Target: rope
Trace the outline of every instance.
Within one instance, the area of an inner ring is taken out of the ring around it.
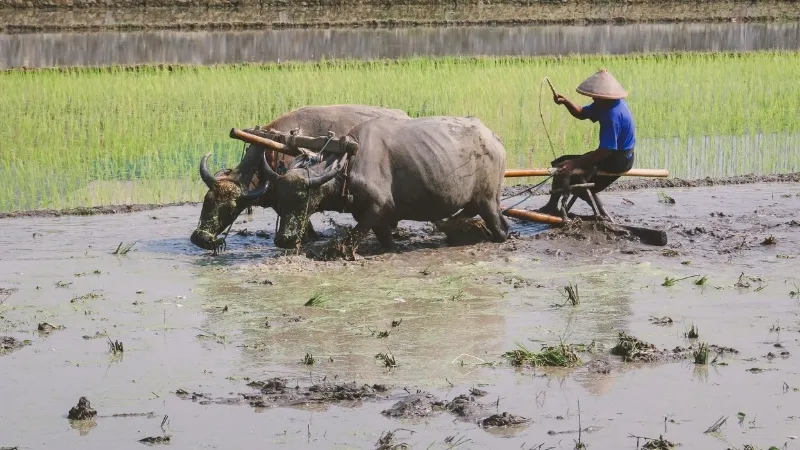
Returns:
[[[556,95],[555,90],[553,86],[548,77],[544,77],[544,78],[540,84],[539,101],[539,113],[543,126],[546,135],[552,151],[555,160],[557,157],[555,151],[554,146],[550,137],[542,112],[542,95],[543,87],[546,80],[554,96]]]
[[[501,213],[509,209],[513,208],[526,201],[533,196],[534,192],[537,190],[550,180],[554,175],[550,174],[552,175],[549,176],[541,182],[531,187],[526,189],[519,193],[506,197],[500,200],[507,200],[507,199],[519,196],[527,192],[528,194],[525,198],[511,206],[505,208],[501,208]]]
[[[546,81],[555,97],[556,93],[555,90],[548,77],[544,77],[540,84],[539,99],[539,113],[543,126],[546,135],[555,160],[557,159],[556,152],[548,131],[547,126],[542,113],[542,95],[544,84]],[[526,201],[540,188],[552,178],[556,174],[551,174],[541,182],[516,194],[500,199],[505,200],[519,196],[525,193],[529,193],[526,197],[513,205],[505,208],[501,208],[501,212],[513,208]]]

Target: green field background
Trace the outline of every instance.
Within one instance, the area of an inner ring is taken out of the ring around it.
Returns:
[[[0,211],[132,203],[158,203],[201,200],[205,189],[197,174],[198,161],[205,152],[214,151],[213,168],[237,163],[243,144],[228,137],[229,128],[261,125],[298,106],[341,103],[362,103],[403,109],[413,116],[436,115],[475,115],[503,139],[508,153],[508,167],[546,167],[554,155],[592,150],[597,143],[597,124],[572,119],[565,109],[554,105],[545,85],[541,111],[556,150],[550,149],[540,115],[540,89],[547,75],[561,92],[584,104],[589,100],[574,92],[579,82],[603,66],[613,73],[631,94],[628,100],[637,122],[637,167],[668,168],[674,177],[693,178],[793,172],[800,166],[800,52],[762,52],[570,57],[500,58],[423,58],[395,61],[349,61],[205,67],[173,67],[11,71],[0,73],[0,178]]]

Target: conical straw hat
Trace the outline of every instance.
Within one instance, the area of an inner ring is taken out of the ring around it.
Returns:
[[[582,82],[575,90],[579,93],[593,98],[608,99],[612,100],[625,98],[628,94],[618,81],[605,69],[600,70]]]

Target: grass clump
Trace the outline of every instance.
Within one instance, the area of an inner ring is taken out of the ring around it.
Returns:
[[[533,352],[520,343],[517,344],[519,348],[505,353],[501,356],[510,360],[511,364],[515,366],[519,366],[530,365],[534,367],[539,367],[543,366],[552,367],[576,367],[582,365],[583,361],[578,355],[576,350],[572,345],[568,345],[563,342],[555,346],[544,346],[540,352]]]
[[[709,347],[706,343],[700,343],[697,349],[694,350],[692,354],[694,358],[695,364],[702,365],[708,365],[709,356],[710,352]]]
[[[636,116],[641,144],[648,149],[636,166],[669,168],[673,177],[692,178],[787,172],[795,166],[797,151],[793,143],[800,124],[791,113],[800,102],[796,81],[800,76],[800,52],[792,51],[743,52],[511,57],[423,57],[389,61],[338,60],[334,61],[220,65],[211,67],[173,66],[143,67],[135,71],[122,68],[19,71],[0,71],[0,121],[14,125],[0,128],[0,140],[8,150],[0,153],[0,212],[27,209],[84,207],[111,204],[201,201],[207,189],[196,174],[201,155],[214,148],[212,167],[230,167],[239,161],[241,143],[227,137],[227,129],[267,123],[281,114],[303,105],[346,103],[370,104],[402,109],[415,117],[427,115],[475,115],[506,142],[509,167],[548,167],[553,154],[529,150],[549,147],[548,135],[560,150],[583,147],[597,137],[596,124],[570,122],[567,113],[549,102],[541,109],[549,135],[544,134],[541,122],[529,119],[538,115],[538,85],[545,75],[558,82],[556,87],[565,93],[599,67],[609,67],[632,94],[628,100]],[[487,79],[503,79],[503,83],[490,90],[484,86]],[[281,95],[251,95],[265,86]],[[732,158],[741,147],[751,158]],[[672,113],[677,110],[693,111],[692,115]],[[765,141],[759,136],[776,136]]]

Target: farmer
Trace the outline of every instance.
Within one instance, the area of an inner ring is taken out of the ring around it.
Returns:
[[[589,119],[600,124],[599,135],[599,143],[598,148],[582,155],[565,155],[551,162],[551,166],[559,169],[553,179],[553,189],[558,189],[562,187],[566,177],[575,169],[579,168],[587,171],[594,167],[601,171],[612,173],[622,173],[631,169],[634,162],[635,130],[633,117],[624,99],[628,94],[616,79],[605,69],[601,69],[585,80],[577,87],[576,91],[593,99],[593,103],[582,107],[577,105],[564,96],[554,92],[554,103],[565,106],[572,116],[580,120]],[[590,180],[596,185],[590,190],[594,193],[601,192],[620,177],[602,176]],[[542,213],[553,214],[558,213],[558,203],[561,193],[553,193],[548,203],[537,211]],[[590,205],[590,200],[585,190],[575,190],[575,194]],[[599,212],[602,216],[608,216],[596,196]],[[570,185],[581,182],[573,175],[570,179]]]

